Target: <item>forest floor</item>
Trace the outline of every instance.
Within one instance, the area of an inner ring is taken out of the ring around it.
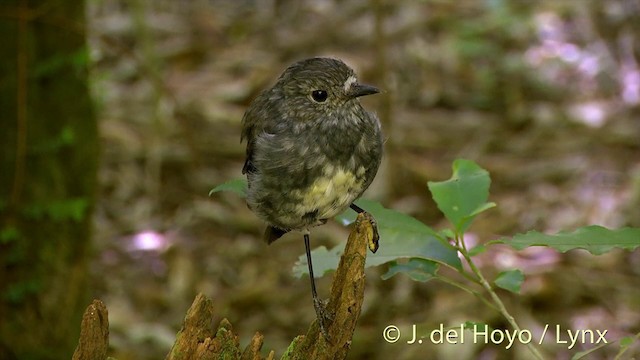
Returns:
[[[281,356],[292,338],[303,332],[315,317],[307,278],[295,279],[290,270],[304,250],[301,234],[291,233],[269,247],[259,239],[265,225],[250,212],[241,198],[230,193],[207,195],[214,186],[241,176],[245,145],[240,143],[240,121],[247,106],[260,90],[270,85],[289,63],[310,55],[338,56],[355,68],[361,81],[382,87],[386,93],[363,100],[364,106],[379,113],[386,136],[384,164],[366,197],[381,201],[385,206],[411,215],[438,230],[447,226],[425,187],[427,181],[448,179],[454,159],[471,158],[491,173],[491,200],[499,206],[479,217],[465,239],[472,245],[530,230],[556,232],[596,223],[607,227],[640,226],[640,152],[638,110],[613,97],[583,90],[591,83],[567,66],[553,73],[556,62],[526,63],[525,56],[545,43],[538,38],[499,32],[485,50],[487,34],[481,31],[470,40],[440,24],[471,19],[474,15],[460,6],[447,16],[445,6],[406,1],[382,11],[366,10],[367,2],[283,2],[282,7],[218,1],[175,5],[169,2],[128,7],[117,1],[104,1],[90,8],[90,43],[94,60],[93,91],[99,107],[102,148],[101,187],[96,217],[95,296],[105,301],[110,313],[112,355],[120,360],[161,358],[168,352],[184,315],[198,291],[214,299],[218,320],[229,319],[245,345],[257,330],[265,334],[265,347]],[[598,257],[581,250],[562,254],[543,247],[519,251],[496,245],[477,259],[489,279],[504,269],[521,268],[527,277],[520,296],[500,292],[523,328],[538,332],[546,324],[585,329],[607,329],[611,340],[640,331],[640,252],[613,251]],[[438,281],[418,283],[402,276],[382,281],[384,266],[368,269],[364,307],[349,357],[355,359],[419,359],[429,352],[438,358],[526,358],[524,346],[505,352],[502,346],[459,345],[414,347],[383,342],[382,330],[391,323],[408,330],[414,323],[427,330],[476,320],[498,328],[507,326],[498,314],[467,293]],[[313,231],[313,247],[343,244],[349,229],[332,222]],[[589,344],[568,351],[562,344],[544,344],[543,349],[561,359],[588,348]],[[375,36],[376,16],[385,15],[387,37]],[[328,294],[331,276],[320,279],[319,294]],[[460,49],[471,41],[481,46],[471,55]],[[528,8],[522,18],[550,10]],[[516,71],[507,66],[517,59]],[[549,81],[549,72],[559,76]]]

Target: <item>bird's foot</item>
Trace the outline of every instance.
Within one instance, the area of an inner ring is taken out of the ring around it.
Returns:
[[[327,341],[329,339],[328,328],[329,324],[333,321],[333,317],[326,308],[327,302],[319,299],[317,297],[313,299],[315,311],[317,316],[317,319],[320,330]]]
[[[368,246],[371,252],[374,253],[378,250],[379,246],[379,235],[378,230],[377,223],[374,217],[369,213],[363,210],[358,216],[358,221],[362,221],[364,220],[369,222],[371,226],[366,227],[367,232],[365,233],[366,237]]]

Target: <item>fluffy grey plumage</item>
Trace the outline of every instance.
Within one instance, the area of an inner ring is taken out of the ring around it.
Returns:
[[[247,175],[249,186],[247,200],[249,206],[255,214],[269,224],[264,238],[270,243],[292,229],[307,232],[309,228],[324,223],[350,206],[369,187],[377,172],[382,154],[382,138],[379,120],[374,114],[366,111],[359,102],[358,97],[379,92],[376,88],[358,83],[353,70],[339,60],[328,58],[313,58],[297,62],[285,70],[272,87],[262,92],[252,103],[243,118],[241,140],[247,140],[246,160],[242,172]]]

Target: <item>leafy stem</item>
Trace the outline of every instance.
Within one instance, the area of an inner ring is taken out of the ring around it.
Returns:
[[[457,249],[464,258],[472,272],[477,278],[480,284],[489,294],[495,306],[490,307],[496,308],[518,334],[522,331],[515,319],[509,312],[504,304],[491,285],[486,279],[482,273],[475,264],[471,258],[466,247],[463,234],[456,234],[455,240]],[[526,345],[532,354],[538,359],[544,359],[542,355],[538,350],[531,342],[527,342]]]
[[[477,291],[474,290],[458,282],[446,277],[440,275],[436,275],[435,278],[447,284],[451,285],[464,291],[472,295],[473,295],[489,307],[499,312],[499,309],[485,297]]]
[[[603,254],[617,248],[632,251],[640,247],[640,228],[625,227],[616,229],[610,229],[595,225],[584,226],[570,231],[561,231],[555,234],[547,234],[532,230],[525,233],[486,242],[474,248],[468,249],[463,237],[478,215],[496,206],[494,202],[489,202],[489,191],[491,180],[488,172],[471,160],[457,159],[452,165],[453,174],[447,181],[429,181],[427,185],[438,208],[450,223],[451,227],[438,232],[411,216],[386,208],[377,202],[359,198],[357,204],[375,217],[382,241],[379,251],[367,257],[366,267],[388,264],[388,271],[381,276],[384,281],[398,274],[404,274],[415,281],[424,282],[437,279],[473,295],[483,303],[502,315],[516,332],[523,331],[493,288],[498,287],[518,294],[525,275],[519,268],[501,272],[493,281],[489,282],[471,259],[494,244],[504,244],[519,250],[533,246],[544,246],[563,252],[579,248],[584,249],[595,255]],[[312,251],[314,267],[320,275],[336,269],[343,247],[339,245],[331,249],[321,247]],[[247,187],[245,179],[236,179],[217,186],[210,192],[210,196],[220,191],[230,191],[245,197]],[[640,338],[639,334],[621,339],[618,359]],[[302,254],[294,267],[294,275],[301,276],[307,272],[306,255]],[[439,274],[440,265],[446,265],[469,282]],[[339,223],[350,224],[355,220],[355,214],[349,210],[337,217]],[[527,346],[536,359],[544,358],[535,346],[529,342]],[[582,358],[604,346],[600,345],[573,357]],[[6,231],[5,238],[10,238],[11,233]],[[462,266],[465,261],[469,266]]]

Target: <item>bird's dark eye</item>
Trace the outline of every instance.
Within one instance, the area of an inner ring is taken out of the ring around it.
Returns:
[[[311,94],[312,99],[317,102],[321,102],[319,103],[326,101],[326,100],[328,96],[327,92],[324,90],[313,90]]]

